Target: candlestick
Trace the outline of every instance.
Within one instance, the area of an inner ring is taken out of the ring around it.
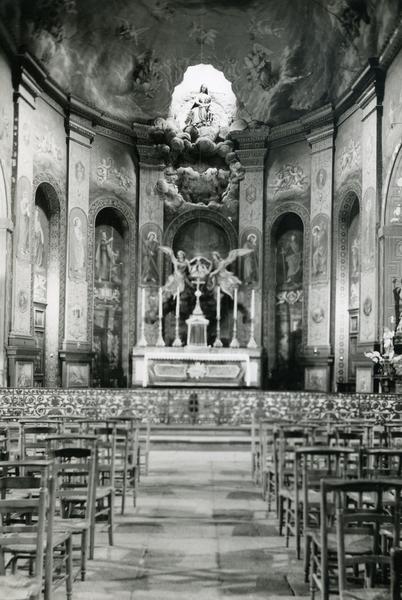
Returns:
[[[233,319],[237,320],[237,314],[238,296],[238,291],[236,287],[234,290],[234,300],[233,315]]]
[[[176,297],[176,318],[178,318],[180,314],[180,291],[178,287]]]
[[[255,291],[253,288],[251,291],[251,296],[250,317],[250,336],[249,341],[247,345],[248,348],[256,348],[257,344],[254,337],[255,321]]]
[[[220,286],[217,286],[217,297],[216,318],[216,338],[213,345],[215,347],[221,347],[223,346],[222,342],[220,338],[220,331],[221,309],[221,295]]]
[[[161,347],[165,346],[165,343],[163,337],[163,290],[160,286],[158,292],[159,296],[159,300],[158,321],[158,337],[157,339],[156,346]]]
[[[158,294],[159,292],[159,310],[158,315],[159,319],[162,319],[163,315],[163,302],[162,287],[159,287]]]
[[[234,297],[233,318],[233,336],[230,345],[231,348],[238,348],[239,346],[239,342],[237,339],[237,313],[238,295],[238,291],[236,287],[234,290]]]
[[[145,336],[145,295],[146,291],[144,287],[141,290],[141,335],[138,344],[141,347],[145,347],[147,346],[147,342]]]
[[[179,329],[180,307],[180,291],[179,287],[177,288],[176,301],[175,326],[175,338],[173,342],[173,346],[176,347],[181,347],[182,343],[179,334]]]

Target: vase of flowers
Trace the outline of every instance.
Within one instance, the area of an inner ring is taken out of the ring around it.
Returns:
[[[375,377],[379,380],[380,386],[380,391],[384,393],[389,393],[394,385],[402,366],[402,354],[395,354],[393,343],[394,332],[387,327],[384,329],[383,340],[383,352],[375,351],[366,352],[365,356],[371,360],[376,366]]]

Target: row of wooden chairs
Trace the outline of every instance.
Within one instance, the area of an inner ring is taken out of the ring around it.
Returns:
[[[67,600],[71,599],[73,579],[73,554],[78,549],[80,553],[79,570],[81,579],[85,581],[87,560],[94,557],[96,521],[107,518],[108,542],[113,545],[115,494],[121,495],[120,513],[124,514],[127,493],[131,492],[135,507],[141,464],[141,444],[139,429],[133,421],[111,420],[104,422],[80,419],[51,419],[38,421],[24,420],[0,423],[0,443],[4,439],[2,458],[7,460],[0,461],[0,598],[21,599],[40,598],[43,588],[45,600],[51,600],[54,588],[54,562],[61,560],[64,566],[62,570],[66,585]],[[21,567],[25,569],[26,577],[17,577]],[[148,457],[143,465],[148,469]],[[145,448],[149,454],[149,440]],[[39,508],[44,506],[46,510],[41,512]],[[38,505],[38,496],[42,503]]]
[[[400,513],[399,508],[402,465],[401,424],[395,422],[378,425],[367,421],[358,423],[327,423],[310,423],[261,423],[259,442],[254,445],[253,474],[256,482],[260,484],[269,511],[275,506],[279,522],[279,533],[286,535],[286,546],[294,537],[297,557],[301,558],[301,544],[304,539],[303,557],[306,581],[310,581],[311,596],[320,589],[322,599],[326,600],[332,590],[331,581],[336,581],[336,592],[346,598],[351,572],[357,582],[367,570],[370,585],[377,583],[379,571],[383,582],[390,576],[395,595],[400,586],[395,566],[400,565]]]

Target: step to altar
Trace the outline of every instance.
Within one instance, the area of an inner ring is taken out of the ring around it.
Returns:
[[[160,450],[164,449],[169,450],[187,450],[185,449],[211,451],[224,450],[251,451],[251,426],[227,427],[228,426],[191,425],[179,425],[174,424],[170,425],[152,425],[150,438],[151,444],[151,449]]]

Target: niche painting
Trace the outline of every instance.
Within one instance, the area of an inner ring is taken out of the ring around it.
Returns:
[[[48,260],[49,238],[49,221],[44,210],[39,206],[35,205],[34,222],[34,246],[33,250],[34,268],[34,300],[38,302],[47,303],[47,268]]]
[[[295,389],[303,385],[303,370],[299,363],[302,335],[303,305],[303,234],[301,228],[296,228],[298,219],[296,217],[290,220],[292,228],[285,231],[279,231],[276,248],[276,307],[275,311],[276,331],[276,367],[274,375],[275,386],[289,388],[289,381],[293,382]]]
[[[122,317],[123,295],[123,263],[126,252],[121,228],[113,225],[97,224],[95,236],[94,292],[94,316],[93,349],[95,354],[94,375],[94,385],[102,387],[123,387],[122,349],[123,327]]]

